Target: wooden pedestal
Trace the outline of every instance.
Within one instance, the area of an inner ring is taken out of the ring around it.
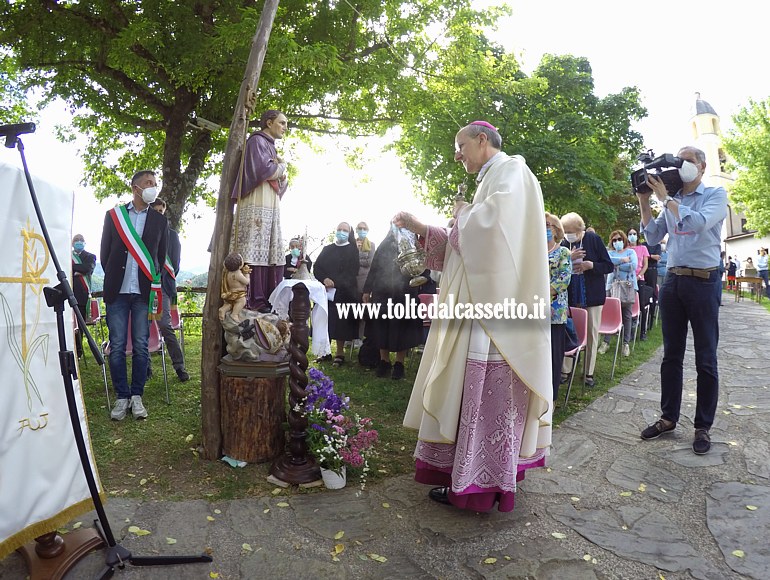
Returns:
[[[220,394],[221,404],[222,453],[234,459],[252,463],[268,462],[284,452],[285,446],[284,424],[286,420],[285,402],[286,392],[286,383],[285,378],[288,373],[288,363],[246,363],[228,362],[223,359],[220,364],[221,382]]]
[[[93,528],[83,528],[62,536],[55,532],[42,536],[18,549],[26,562],[31,580],[60,580],[81,559],[91,551],[104,545],[104,541]]]

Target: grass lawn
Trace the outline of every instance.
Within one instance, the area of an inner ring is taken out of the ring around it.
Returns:
[[[147,383],[144,399],[150,417],[144,421],[135,421],[130,416],[122,422],[110,421],[101,370],[89,352],[80,367],[92,444],[100,477],[109,496],[154,499],[229,499],[270,494],[275,487],[265,481],[270,464],[255,464],[242,468],[233,468],[220,461],[206,461],[199,458],[198,450],[201,440],[200,375],[201,336],[186,329],[185,337],[186,365],[192,379],[184,384],[179,382],[169,360],[167,365],[172,405],[166,404],[160,355],[152,355],[153,377]],[[421,355],[415,353],[415,360],[407,360],[406,378],[399,381],[374,376],[374,372],[349,361],[341,368],[333,368],[329,362],[316,365],[335,381],[335,390],[350,396],[352,410],[363,416],[372,417],[380,436],[377,455],[372,461],[368,483],[375,483],[393,475],[411,473],[414,465],[412,455],[416,441],[416,432],[403,428],[401,424]],[[560,394],[561,404],[554,417],[557,424],[601,395],[654,353],[662,341],[659,323],[649,334],[646,342],[637,341],[635,352],[627,359],[619,355],[614,382],[610,382],[614,345],[605,355],[598,355],[595,373],[596,387],[583,390],[576,376],[568,408],[563,408],[564,385]],[[294,487],[286,489],[283,494],[312,493],[318,490],[301,490]],[[352,485],[357,480],[355,473],[349,473],[348,480]],[[110,395],[114,402],[111,384]]]

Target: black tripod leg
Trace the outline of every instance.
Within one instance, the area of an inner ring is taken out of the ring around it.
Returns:
[[[213,561],[212,557],[206,554],[202,554],[199,556],[165,556],[131,557],[129,561],[132,565],[137,566],[173,565],[177,564],[198,563],[209,563]]]

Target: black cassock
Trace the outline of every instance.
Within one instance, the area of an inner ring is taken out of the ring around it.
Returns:
[[[363,291],[371,294],[370,302],[381,304],[380,316],[367,322],[366,331],[367,338],[372,338],[377,348],[393,352],[398,352],[417,346],[423,342],[423,321],[419,319],[386,319],[382,316],[387,314],[387,305],[389,298],[394,304],[418,303],[418,289],[409,287],[410,277],[402,274],[395,260],[398,255],[397,243],[394,235],[390,232],[376,251]]]
[[[333,244],[325,246],[318,257],[313,269],[315,277],[321,282],[328,278],[332,280],[336,291],[334,300],[328,302],[328,319],[329,339],[334,340],[353,340],[358,338],[358,326],[359,322],[350,311],[346,318],[340,318],[335,305],[345,303],[351,304],[359,302],[356,278],[359,267],[359,257],[356,243],[349,243],[344,246]]]

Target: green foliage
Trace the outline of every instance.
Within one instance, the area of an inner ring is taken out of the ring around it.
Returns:
[[[163,186],[161,194],[168,202],[167,216],[176,230],[186,207],[202,199],[213,204],[213,193],[199,183],[218,172],[227,132],[195,129],[190,122],[199,117],[229,128],[250,47],[263,6],[251,0],[199,0],[190,3],[159,0],[66,2],[21,0],[0,5],[0,49],[12,55],[0,67],[18,90],[39,89],[46,103],[59,97],[69,104],[73,128],[87,136],[90,142],[82,153],[85,165],[84,184],[90,186],[99,198],[126,193],[128,178],[139,168],[162,168]],[[426,92],[412,69],[431,48],[430,34],[448,20],[467,33],[490,21],[490,17],[470,9],[470,0],[359,1],[330,3],[293,0],[280,3],[259,84],[256,109],[281,108],[300,132],[338,132],[380,134],[400,120],[410,95]]]
[[[523,155],[541,183],[547,209],[558,215],[575,210],[598,229],[610,229],[634,204],[628,179],[632,160],[643,146],[641,136],[631,129],[631,123],[645,116],[637,88],[628,88],[600,99],[593,94],[594,85],[590,66],[586,58],[546,55],[530,78],[521,72],[514,58],[493,45],[478,31],[469,31],[449,25],[453,37],[426,81],[432,99],[410,106],[411,117],[405,120],[403,134],[396,147],[413,176],[421,182],[425,199],[438,208],[450,209],[458,183],[468,180],[461,166],[453,161],[453,140],[458,128],[475,119],[484,119],[497,126],[504,140],[504,151]],[[425,95],[418,94],[415,99],[424,99]]]
[[[730,194],[730,198],[737,208],[746,214],[748,228],[757,230],[759,236],[770,234],[770,99],[757,102],[752,100],[733,117],[735,128],[723,142],[726,151],[735,161],[738,176]]]

